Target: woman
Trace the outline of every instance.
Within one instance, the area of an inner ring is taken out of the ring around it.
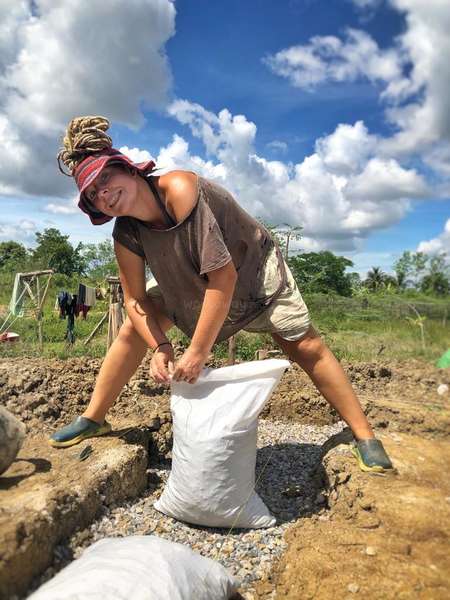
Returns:
[[[104,117],[79,117],[70,122],[59,158],[70,171],[80,189],[79,206],[96,226],[116,218],[113,232],[114,244],[128,317],[104,359],[90,403],[83,415],[52,435],[49,442],[56,447],[69,446],[84,439],[108,432],[111,428],[105,420],[106,413],[143,359],[149,346],[153,351],[149,372],[155,381],[168,383],[170,378],[195,383],[214,343],[225,339],[241,329],[256,332],[270,332],[276,342],[288,356],[303,368],[326,399],[349,425],[356,440],[354,451],[362,470],[373,471],[391,469],[392,465],[380,441],[376,439],[356,396],[340,364],[311,325],[307,309],[288,267],[266,229],[243,210],[225,189],[191,172],[176,170],[160,176],[155,175],[153,161],[136,164],[112,147],[111,139],[106,132],[110,124]],[[192,339],[189,347],[177,362],[166,333],[175,324]],[[145,262],[149,265],[158,285],[145,286]]]

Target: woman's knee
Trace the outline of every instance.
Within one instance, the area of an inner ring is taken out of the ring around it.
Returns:
[[[303,336],[298,340],[292,341],[286,340],[278,336],[273,336],[275,340],[289,356],[293,360],[300,363],[304,361],[317,361],[322,357],[327,348],[322,339],[315,329],[311,326]]]
[[[120,328],[118,335],[123,341],[130,341],[135,339],[139,335],[136,330],[129,317],[127,317],[124,322]]]

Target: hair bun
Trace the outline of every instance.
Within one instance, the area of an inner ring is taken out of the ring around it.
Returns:
[[[106,149],[112,148],[112,140],[106,132],[109,128],[110,124],[107,118],[100,116],[85,116],[72,119],[68,126],[63,139],[63,146],[57,155],[58,163],[61,169],[60,161],[62,161],[72,174],[77,165],[88,156]]]

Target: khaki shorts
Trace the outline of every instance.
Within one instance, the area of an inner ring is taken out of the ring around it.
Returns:
[[[279,296],[270,305],[265,311],[243,328],[245,331],[257,333],[275,333],[289,341],[296,341],[305,335],[311,324],[307,307],[299,291],[288,265],[285,263],[287,278],[287,286]],[[275,248],[270,254],[266,262],[263,287],[261,295],[269,295],[275,292],[278,279],[277,271],[278,261]],[[156,281],[153,277],[146,284],[147,294],[158,299],[163,305],[163,299]]]

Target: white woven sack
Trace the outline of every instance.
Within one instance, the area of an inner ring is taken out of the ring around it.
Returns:
[[[183,382],[172,382],[171,408],[172,412],[174,440],[172,455],[172,470],[162,495],[154,505],[160,512],[186,522],[213,527],[259,528],[273,525],[275,520],[261,499],[254,490],[258,417],[271,393],[289,364],[286,360],[271,359],[262,361],[249,362],[218,369],[205,369],[195,384]]]
[[[217,562],[197,554],[186,546],[153,536],[131,536],[123,538],[105,538],[93,544],[83,554],[30,596],[28,600],[205,600],[229,600],[236,592],[239,583]]]

